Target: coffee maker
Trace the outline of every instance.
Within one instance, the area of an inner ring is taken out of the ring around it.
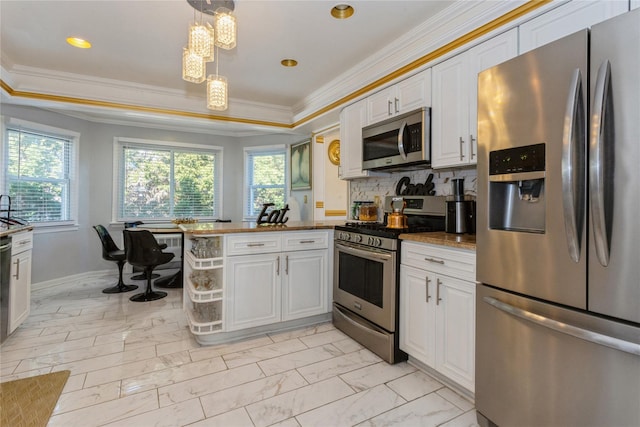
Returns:
[[[476,210],[476,201],[464,195],[464,178],[452,179],[452,190],[453,195],[446,200],[446,219],[445,232],[450,233],[463,234],[467,233],[471,234],[475,234]]]

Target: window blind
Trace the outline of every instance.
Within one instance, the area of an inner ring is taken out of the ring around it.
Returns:
[[[4,164],[6,192],[12,197],[12,209],[16,210],[14,216],[24,219],[32,223],[55,223],[75,221],[75,199],[72,189],[75,177],[75,140],[21,129],[6,128],[7,149]]]
[[[286,147],[281,147],[265,149],[266,148],[245,149],[245,192],[244,213],[245,219],[255,219],[259,215],[264,203],[274,203],[276,208],[281,208],[286,204],[287,198],[287,178],[286,155]]]
[[[220,150],[211,150],[138,143],[123,142],[119,144],[117,164],[119,164],[117,187],[118,191],[116,220],[123,221],[136,219],[163,220],[179,217],[189,217],[201,219],[213,219],[219,215],[220,193],[219,162]]]

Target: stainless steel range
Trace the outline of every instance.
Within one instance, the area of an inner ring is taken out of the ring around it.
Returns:
[[[385,199],[385,223],[372,223],[354,222],[336,227],[334,242],[333,319],[335,326],[379,356],[389,363],[396,363],[406,359],[407,355],[398,348],[398,317],[400,248],[401,242],[398,235],[405,233],[440,231],[445,229],[446,204],[444,197],[432,196],[405,196],[406,207],[403,213],[407,215],[407,228],[395,229],[386,227],[386,217],[391,211],[392,196]]]

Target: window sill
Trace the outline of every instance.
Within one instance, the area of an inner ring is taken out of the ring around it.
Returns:
[[[75,231],[79,231],[79,225],[75,224],[63,225],[59,224],[55,225],[49,225],[39,224],[31,224],[34,228],[34,234],[44,234],[64,232]]]

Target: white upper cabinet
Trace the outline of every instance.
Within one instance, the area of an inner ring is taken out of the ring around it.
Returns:
[[[433,98],[432,121],[432,168],[438,168],[472,165],[477,163],[477,77],[479,72],[517,56],[517,30],[513,29],[480,44],[433,67],[432,84]]]
[[[367,100],[365,99],[345,107],[340,114],[340,160],[339,175],[341,179],[345,179],[360,178],[369,176],[369,171],[362,171],[362,128],[366,122],[366,114]]]
[[[427,69],[392,86],[378,92],[372,95],[367,98],[368,108],[367,124],[373,124],[394,116],[408,112],[418,108],[429,106],[431,105],[431,70]]]
[[[575,32],[589,27],[610,18],[628,11],[629,5],[627,0],[601,0],[599,1],[571,1],[520,25],[520,53],[524,53]]]

